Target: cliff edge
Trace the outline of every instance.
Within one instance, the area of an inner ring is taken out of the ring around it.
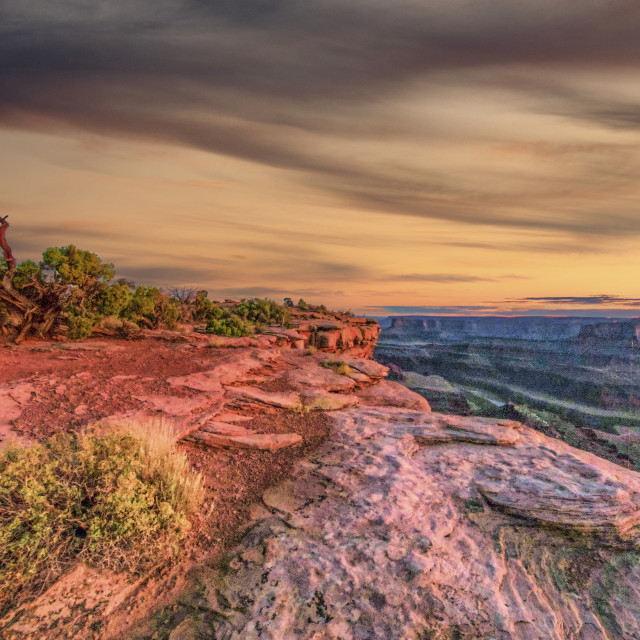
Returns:
[[[201,336],[169,343],[157,334],[136,359],[135,348],[115,341],[40,346],[39,363],[54,365],[51,371],[3,380],[3,403],[15,402],[10,424],[28,436],[26,424],[45,424],[38,417],[62,397],[77,426],[95,419],[163,419],[171,422],[180,443],[206,471],[208,460],[224,456],[258,466],[299,448],[304,451],[254,491],[242,525],[220,559],[194,562],[174,599],[154,600],[158,585],[109,580],[80,566],[4,623],[7,638],[107,637],[127,637],[177,640],[224,639],[507,639],[607,640],[640,638],[640,475],[511,421],[443,415],[432,412],[425,399],[399,384],[384,380],[388,369],[368,358],[375,337],[366,340],[358,322],[358,344],[341,336],[320,345],[332,352],[304,350],[305,338],[281,332],[255,339],[217,339],[209,349]],[[312,442],[305,421],[323,415],[328,429]],[[110,414],[98,401],[100,390],[118,399],[120,411]],[[117,395],[112,379],[130,375],[127,394]],[[77,371],[87,353],[102,367]],[[213,473],[209,478],[215,506],[221,490]],[[148,618],[147,613],[164,602],[167,606]]]

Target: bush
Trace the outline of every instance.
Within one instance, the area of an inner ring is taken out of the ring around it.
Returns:
[[[243,337],[253,335],[253,330],[251,325],[242,318],[235,315],[230,315],[226,317],[218,319],[212,319],[208,324],[206,329],[207,333],[212,334],[229,337]]]
[[[81,289],[85,289],[94,285],[99,282],[107,282],[115,275],[113,264],[105,263],[94,253],[78,249],[73,245],[59,248],[48,248],[43,253],[43,259],[40,264],[40,269],[49,269],[53,271],[53,278],[55,282],[66,285],[74,285]]]
[[[26,285],[34,280],[39,283],[43,283],[43,276],[40,267],[30,260],[26,260],[17,266],[12,281],[13,286],[17,289],[21,290]]]
[[[43,443],[24,448],[11,448],[0,454],[0,610],[6,610],[21,596],[44,588],[62,574],[73,561],[80,560],[95,566],[134,572],[165,557],[185,535],[190,527],[189,518],[196,510],[202,495],[201,479],[191,469],[185,456],[174,451],[167,430],[151,433],[140,428],[135,433],[115,432],[100,434],[95,432],[84,435],[58,434]]]
[[[83,312],[76,308],[72,307],[67,313],[67,323],[68,327],[67,336],[73,340],[89,337],[92,333],[93,327],[99,323],[101,317],[94,314]]]
[[[114,316],[107,316],[101,320],[100,324],[101,328],[112,331],[120,330],[123,326],[123,320],[120,319]]]
[[[221,318],[224,314],[224,310],[208,299],[208,294],[206,290],[202,290],[197,292],[191,305],[192,309],[192,316],[195,321],[205,321],[209,322],[212,320]]]
[[[350,376],[352,372],[351,369],[348,364],[344,363],[340,363],[336,369],[336,373],[346,376]]]
[[[231,313],[238,316],[251,323],[266,325],[272,325],[276,324],[284,326],[290,323],[290,315],[288,309],[279,305],[272,300],[266,299],[252,298],[254,299],[243,300],[237,305],[231,309]]]
[[[139,286],[135,289],[131,301],[126,310],[125,317],[130,320],[135,320],[140,317],[143,317],[150,321],[154,320],[156,307],[162,295],[158,288],[152,287]]]
[[[104,286],[97,298],[97,306],[98,312],[102,315],[120,317],[131,304],[133,297],[133,290],[128,284],[122,283],[117,283],[110,286]]]
[[[297,307],[301,310],[307,310],[308,308],[308,306],[306,302],[301,298],[298,302]]]

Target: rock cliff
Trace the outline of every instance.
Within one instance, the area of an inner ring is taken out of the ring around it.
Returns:
[[[170,606],[140,622],[153,603],[149,584],[135,586],[112,577],[103,580],[81,567],[62,580],[4,624],[8,638],[123,637],[123,628],[139,620],[129,637],[178,640],[223,639],[360,639],[628,640],[640,638],[640,475],[511,421],[443,415],[431,411],[425,399],[397,383],[386,381],[387,368],[366,357],[377,337],[376,325],[356,322],[349,327],[311,325],[255,339],[218,339],[214,349],[200,349],[199,338],[171,346],[178,356],[191,359],[191,367],[176,362],[150,375],[136,387],[135,396],[113,419],[144,418],[170,421],[180,442],[207,456],[238,455],[253,449],[266,459],[301,446],[306,437],[287,429],[293,415],[323,414],[329,418],[329,431],[321,443],[295,462],[289,473],[257,494],[242,533],[221,562],[199,562]],[[49,373],[46,385],[41,375],[5,381],[4,396],[17,404],[9,414],[14,428],[33,404],[50,402],[48,391],[66,384],[70,390],[80,379]],[[298,348],[313,341],[323,349],[341,349],[342,353],[311,352]],[[259,428],[267,416],[280,426],[271,433]],[[48,356],[78,353],[52,346]],[[85,420],[96,419],[90,402]],[[126,359],[125,348],[109,357]]]
[[[255,509],[253,526],[233,551],[225,572],[200,575],[200,589],[183,608],[184,617],[169,638],[327,638],[540,639],[608,640],[640,637],[640,596],[637,546],[640,534],[640,476],[544,436],[515,422],[460,418],[385,406],[349,409],[335,414],[335,426],[329,439],[311,459],[299,462],[290,478],[265,492],[261,507]]]

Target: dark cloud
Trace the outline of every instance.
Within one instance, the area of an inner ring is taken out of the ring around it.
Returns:
[[[527,303],[528,302],[541,302],[563,304],[609,305],[640,306],[640,298],[630,298],[613,295],[604,295],[582,296],[555,296],[529,297],[513,300],[509,302]]]
[[[385,280],[394,281],[417,282],[448,283],[460,283],[489,282],[494,281],[494,279],[477,276],[461,274],[449,274],[443,273],[423,274],[416,273],[396,276],[389,276]]]
[[[374,314],[378,314],[430,316],[447,315],[470,317],[479,316],[519,317],[523,316],[532,317],[556,317],[609,318],[638,318],[637,310],[615,309],[563,309],[531,308],[507,309],[494,306],[435,306],[431,307],[409,306],[370,306],[365,309]]]
[[[318,149],[317,135],[362,139],[428,139],[435,127],[428,122],[407,125],[401,117],[375,109],[380,97],[405,93],[420,83],[425,87],[452,70],[509,69],[524,65],[581,70],[638,66],[640,18],[636,0],[565,0],[561,3],[536,0],[492,0],[466,4],[463,12],[456,4],[443,0],[429,2],[368,0],[303,2],[168,0],[87,3],[76,0],[27,0],[0,4],[0,126],[30,129],[79,129],[103,134],[174,143],[299,172],[297,178],[370,211],[488,225],[551,230],[564,233],[621,236],[640,233],[637,212],[557,209],[554,215],[512,211],[500,201],[479,203],[478,194],[417,165],[406,170],[359,160],[352,154]],[[566,97],[567,113],[622,128],[638,126],[636,105],[594,100],[586,106]]]
[[[321,299],[325,296],[344,296],[344,291],[338,290],[311,288],[286,288],[259,286],[252,286],[246,287],[239,286],[235,287],[227,287],[219,289],[215,288],[211,289],[211,296],[238,298],[245,297],[258,297],[279,298],[288,297],[297,298],[301,297],[308,298],[316,298]]]
[[[139,286],[178,287],[202,286],[208,288],[204,283],[210,283],[221,279],[220,275],[210,268],[202,268],[185,265],[166,265],[142,266],[126,265],[116,265],[116,277],[129,279]]]
[[[439,245],[461,248],[482,249],[490,251],[511,252],[517,252],[577,254],[590,254],[603,253],[612,250],[600,241],[602,236],[607,236],[611,235],[618,236],[624,235],[621,229],[614,227],[607,227],[603,230],[600,226],[591,228],[591,233],[585,229],[584,236],[588,236],[587,243],[584,238],[563,238],[533,241],[516,241],[506,240],[502,242],[445,241],[438,242]],[[600,229],[599,233],[595,229]]]
[[[477,312],[483,313],[494,312],[498,311],[495,306],[477,305],[467,306],[463,305],[457,306],[408,306],[386,305],[380,306],[370,306],[365,308],[375,312],[384,311],[394,314],[423,315],[437,315],[441,314],[460,315],[472,315]]]

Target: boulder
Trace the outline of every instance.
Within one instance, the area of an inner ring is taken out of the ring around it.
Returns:
[[[338,346],[338,342],[341,337],[341,331],[337,329],[335,330],[319,332],[316,337],[316,345],[318,349],[333,351],[337,350]]]
[[[313,358],[306,358],[297,362],[297,368],[288,371],[284,378],[288,385],[295,389],[303,390],[311,388],[318,389],[323,389],[329,391],[348,391],[353,389],[356,385],[355,381],[346,375],[337,374],[333,369],[320,366],[317,360]]]
[[[398,383],[386,380],[383,380],[372,386],[359,391],[357,395],[365,405],[378,406],[398,407],[423,411],[431,411],[430,407],[426,399],[402,385]]]
[[[306,409],[312,410],[331,411],[340,410],[349,407],[357,405],[359,401],[357,397],[351,394],[346,394],[330,393],[321,391],[315,392],[307,392],[302,394],[303,403]]]

